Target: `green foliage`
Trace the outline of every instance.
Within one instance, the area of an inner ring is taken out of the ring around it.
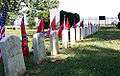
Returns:
[[[29,24],[28,26],[31,30],[35,25],[34,20],[34,17],[29,17],[29,22],[28,20]]]
[[[64,19],[64,15],[66,17],[66,21],[68,17],[71,27],[74,23],[75,20],[76,22],[76,23],[80,21],[80,17],[79,14],[75,13],[67,12],[62,10],[61,12],[60,10],[60,23],[62,23]]]
[[[49,13],[46,11],[41,11],[43,12],[39,12],[37,15],[37,16],[40,20],[43,16],[44,17],[45,27],[46,30],[49,26],[50,21],[49,18]]]
[[[31,0],[28,5],[30,8],[31,9],[28,13],[29,16],[39,17],[41,19],[43,17],[44,17],[45,23],[45,28],[48,28],[49,26],[50,18],[49,20],[50,13],[49,15],[49,10],[53,8],[57,8],[59,4],[59,1],[57,0]]]
[[[41,17],[39,18],[44,17],[45,19],[45,25],[47,25],[47,27],[44,28],[47,28],[48,27],[49,23],[49,11],[50,9],[58,7],[59,3],[59,1],[57,0],[8,0],[9,4],[9,12],[8,19],[9,19],[7,23],[9,26],[11,24],[14,19],[16,19],[17,16],[21,14],[20,12],[19,14],[19,10],[21,9],[20,3],[21,5],[21,2],[24,2],[29,9],[27,12],[29,19],[30,25],[29,25],[31,29],[34,25],[32,24],[35,22],[30,22],[34,20],[33,19],[32,17]],[[3,4],[3,0],[0,0],[0,11],[1,9]]]

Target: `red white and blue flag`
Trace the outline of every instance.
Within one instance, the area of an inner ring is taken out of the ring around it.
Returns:
[[[5,38],[5,24],[7,17],[8,13],[7,15],[8,9],[8,1],[7,0],[3,0],[3,2],[4,2],[2,11],[0,15],[0,41],[4,36]],[[1,49],[0,51],[0,58],[2,58]]]
[[[0,41],[4,36],[5,38],[5,24],[7,16],[8,8],[8,1],[6,0],[4,0],[3,9],[0,15]]]

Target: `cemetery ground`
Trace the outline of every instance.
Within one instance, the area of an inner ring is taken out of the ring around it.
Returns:
[[[92,35],[77,43],[76,44],[76,45],[64,50],[63,49],[62,55],[57,56],[59,57],[59,58],[55,60],[49,58],[42,62],[38,65],[33,63],[33,53],[31,52],[29,57],[27,58],[25,58],[25,62],[27,70],[27,71],[30,75],[31,76],[119,76],[120,70],[120,30],[115,28],[116,27],[101,27],[100,31]],[[12,29],[7,29],[7,34],[15,34],[18,36],[20,36],[20,32],[18,29],[13,31]],[[4,64],[0,63],[0,76],[3,76],[3,65]],[[29,46],[31,50],[32,44],[31,39],[32,41],[32,37],[29,37]],[[46,40],[47,49],[50,48],[49,45],[49,39]],[[29,30],[29,34],[34,32],[37,30]],[[61,42],[60,43],[61,45]],[[48,53],[49,55],[49,52]]]

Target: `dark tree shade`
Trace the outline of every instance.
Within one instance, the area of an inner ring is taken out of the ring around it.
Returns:
[[[120,22],[120,13],[119,11],[118,18]]]
[[[69,20],[71,26],[73,26],[74,25],[74,21],[77,21],[75,23],[78,23],[80,21],[80,17],[79,14],[75,13],[68,12],[61,10],[60,13],[60,23],[61,25],[64,20],[64,15],[66,17],[65,20],[66,21],[68,17],[68,21]]]

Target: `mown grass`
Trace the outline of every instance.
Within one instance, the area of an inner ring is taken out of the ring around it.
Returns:
[[[33,56],[32,52],[29,58],[25,58],[25,60],[27,71],[31,76],[119,76],[120,72],[120,30],[119,30],[114,27],[102,27],[100,31],[86,38],[82,41],[81,41],[74,46],[65,50],[62,56],[68,55],[67,58],[63,59],[59,59],[55,61],[52,60],[54,59],[48,59],[42,63],[38,65],[34,64],[32,58],[33,60]],[[0,68],[1,75],[0,76],[2,76],[3,70],[2,71],[3,67],[1,63]]]

